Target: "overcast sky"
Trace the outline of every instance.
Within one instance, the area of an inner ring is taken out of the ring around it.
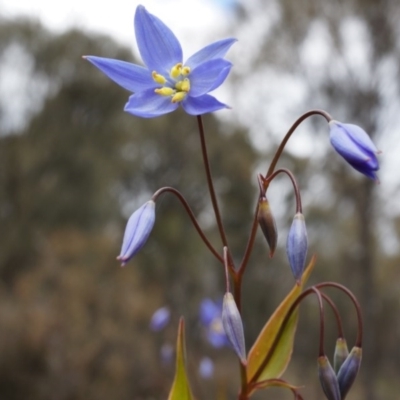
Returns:
[[[8,19],[18,15],[22,15],[39,18],[46,26],[56,31],[62,31],[72,26],[105,34],[110,34],[123,43],[129,45],[134,45],[133,24],[133,18],[135,10],[138,4],[143,4],[152,13],[156,15],[172,28],[183,44],[184,49],[189,51],[198,50],[194,48],[187,49],[187,46],[193,47],[202,45],[208,38],[224,31],[230,22],[229,9],[235,0],[190,0],[190,8],[187,0],[115,0],[104,2],[93,0],[70,0],[59,2],[48,0],[0,0],[0,14]]]

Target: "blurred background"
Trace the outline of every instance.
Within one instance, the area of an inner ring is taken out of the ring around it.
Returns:
[[[138,62],[133,40],[132,19],[137,4],[130,4],[128,13],[112,4],[99,5],[99,13],[108,5],[110,18],[119,16],[123,22],[114,22],[115,31],[95,27],[97,7],[89,1],[80,1],[82,10],[90,4],[91,19],[80,18],[75,28],[73,12],[65,25],[55,26],[62,16],[38,2],[31,16],[22,1],[0,3],[0,398],[10,400],[167,399],[174,372],[173,352],[179,315],[186,318],[188,359],[192,388],[198,399],[235,399],[239,377],[234,355],[228,348],[213,348],[199,319],[199,307],[204,298],[220,301],[224,291],[224,272],[202,243],[176,198],[166,195],[157,204],[157,219],[154,231],[141,253],[122,270],[116,261],[127,217],[162,186],[172,186],[182,191],[216,249],[220,246],[204,178],[195,119],[179,111],[150,121],[136,118],[121,111],[129,95],[80,57],[89,54]],[[279,165],[292,169],[300,185],[312,252],[319,257],[310,283],[332,279],[346,285],[357,295],[364,309],[364,358],[360,374],[348,398],[354,400],[397,399],[400,388],[400,275],[399,138],[400,128],[400,3],[395,0],[298,0],[194,1],[148,1],[148,9],[171,26],[189,54],[210,42],[230,35],[240,39],[228,54],[235,67],[217,97],[234,108],[204,117],[211,163],[231,250],[238,263],[242,258],[257,198],[256,173],[265,173],[272,156],[284,134],[298,116],[312,108],[324,108],[337,120],[362,125],[382,151],[379,185],[356,173],[330,148],[326,123],[316,116],[300,126]],[[285,254],[286,235],[295,211],[291,185],[284,177],[270,185],[269,198],[279,229],[279,251],[270,261],[267,246],[260,232],[245,278],[243,313],[248,349],[271,313],[294,283]],[[283,377],[303,388],[305,400],[322,399],[316,369],[319,317],[315,301],[309,300],[302,308],[292,363]],[[341,309],[350,346],[354,343],[356,328],[354,310],[346,299],[331,293]],[[148,327],[154,311],[165,306],[171,310],[171,321],[162,331],[154,332]],[[337,331],[327,311],[326,349],[332,354]],[[258,399],[291,399],[293,395],[280,390],[258,394]],[[199,372],[200,361],[206,356],[215,363],[212,376]],[[127,37],[116,34],[121,26]]]

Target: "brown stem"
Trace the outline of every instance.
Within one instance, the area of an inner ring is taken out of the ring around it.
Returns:
[[[228,245],[219,209],[214,187],[209,162],[203,124],[201,116],[197,116],[197,120],[200,138],[204,167],[205,167],[206,177],[212,204],[218,227],[223,246],[228,246]]]
[[[152,197],[152,200],[155,201],[161,195],[166,192],[169,192],[173,194],[180,200],[192,222],[194,226],[201,238],[205,244],[216,258],[223,264],[224,260],[218,252],[214,248],[205,235],[198,223],[191,209],[186,200],[180,192],[174,188],[170,187],[163,187],[155,192]]]

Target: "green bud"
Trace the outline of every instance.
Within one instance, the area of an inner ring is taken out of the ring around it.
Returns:
[[[330,400],[342,400],[339,387],[338,380],[334,371],[327,357],[325,356],[319,356],[318,359],[318,369],[319,379],[323,390],[327,399]]]
[[[346,359],[349,354],[347,343],[345,338],[339,337],[336,342],[335,350],[334,355],[334,369],[336,374],[337,374],[340,368]]]
[[[277,244],[277,232],[275,220],[271,212],[270,206],[268,201],[266,197],[261,197],[259,201],[259,205],[257,217],[258,222],[270,248],[270,257],[272,258],[274,254]]]

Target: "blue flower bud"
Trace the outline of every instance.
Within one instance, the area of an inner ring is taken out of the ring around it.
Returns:
[[[335,350],[334,355],[334,369],[336,373],[337,373],[349,354],[346,339],[339,337],[336,342]]]
[[[222,321],[225,332],[234,350],[240,359],[243,364],[246,360],[246,353],[244,335],[242,320],[238,309],[234,299],[231,293],[227,292],[224,297],[223,302],[222,317]]]
[[[162,307],[155,311],[151,319],[150,324],[150,329],[154,331],[159,331],[163,329],[168,323],[170,319],[170,311],[168,307]]]
[[[341,395],[341,399],[344,400],[354,381],[356,377],[360,367],[362,356],[362,348],[354,346],[350,353],[341,367],[337,375]]]
[[[305,221],[304,217],[302,213],[296,213],[293,220],[287,239],[287,247],[286,245],[287,254],[292,272],[297,282],[300,282],[305,266],[307,253],[308,249],[308,241]]]
[[[341,400],[341,398],[338,381],[335,373],[327,357],[325,356],[319,356],[318,359],[318,369],[319,379],[323,390],[327,399],[330,400]]]
[[[330,140],[332,145],[337,152],[355,169],[373,180],[378,180],[375,172],[379,169],[379,164],[376,156],[379,152],[366,132],[361,128],[352,124],[344,124],[333,120],[329,122],[330,128]]]
[[[132,214],[128,221],[125,231],[121,250],[121,254],[117,258],[117,260],[121,261],[121,266],[125,266],[128,261],[144,246],[153,228],[155,220],[155,201],[150,200]]]

